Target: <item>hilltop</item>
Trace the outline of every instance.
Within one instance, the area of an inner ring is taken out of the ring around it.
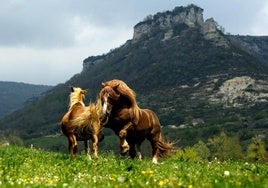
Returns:
[[[113,49],[107,54],[87,57],[83,62],[83,71],[75,75],[64,84],[60,84],[48,92],[39,100],[35,101],[24,108],[0,120],[0,129],[15,131],[22,138],[26,140],[49,135],[59,133],[59,121],[67,108],[69,91],[69,84],[89,89],[86,102],[95,100],[100,89],[102,82],[115,78],[124,80],[128,85],[136,91],[138,104],[143,108],[150,108],[157,113],[161,122],[164,127],[172,127],[172,131],[165,132],[165,137],[180,139],[180,146],[192,145],[200,139],[205,139],[225,130],[229,134],[237,134],[245,143],[255,135],[259,135],[268,142],[267,128],[268,122],[268,74],[268,63],[267,59],[268,49],[268,37],[240,36],[227,35],[213,18],[203,21],[203,9],[194,5],[190,5],[186,7],[177,7],[171,11],[162,12],[146,18],[134,26],[133,38],[127,41],[120,47]]]

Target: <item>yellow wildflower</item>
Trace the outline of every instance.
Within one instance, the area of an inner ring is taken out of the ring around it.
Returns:
[[[158,186],[163,186],[164,184],[164,183],[161,179],[158,184],[160,185]]]
[[[151,174],[155,173],[151,170],[146,170],[148,171],[141,171],[142,174]]]

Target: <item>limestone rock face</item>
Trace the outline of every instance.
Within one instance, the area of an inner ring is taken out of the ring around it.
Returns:
[[[256,80],[248,76],[244,76],[240,77],[237,77],[227,80],[222,84],[217,93],[211,95],[210,100],[211,102],[224,104],[225,107],[249,107],[256,104],[257,103],[263,102],[267,102],[268,96],[268,82],[264,80]]]
[[[103,61],[104,59],[104,57],[100,56],[93,56],[89,57],[83,61],[83,71],[87,71],[91,69],[92,67],[98,63]]]
[[[190,5],[186,7],[176,7],[173,11],[169,11],[162,13],[158,13],[153,16],[148,16],[144,21],[139,23],[134,27],[133,42],[137,42],[143,36],[149,36],[156,29],[154,28],[159,28],[162,32],[166,33],[164,35],[163,41],[170,39],[175,36],[173,31],[174,27],[184,24],[191,28],[196,27],[200,27],[205,39],[210,40],[217,46],[221,46],[228,47],[228,40],[226,40],[221,32],[219,31],[217,22],[212,18],[209,19],[204,22],[203,13],[203,9],[200,8],[194,5]]]
[[[214,20],[213,18],[209,18],[211,19],[207,19],[202,26],[202,32],[204,36],[205,39],[209,40],[213,40],[216,46],[223,46],[228,47],[228,42],[224,37],[218,30],[217,28],[217,24]]]
[[[186,24],[189,27],[202,26],[204,22],[203,17],[203,9],[200,8],[194,5],[190,5],[187,7],[176,7],[173,11],[169,11],[162,13],[158,13],[152,17],[153,16],[148,16],[147,19],[142,22],[138,23],[134,28],[134,32],[133,39],[134,42],[140,39],[142,35],[144,35],[148,34],[152,31],[154,27],[158,27],[162,30],[167,30],[166,33],[166,39],[170,38],[172,33],[172,29],[174,25],[182,24]]]
[[[145,34],[150,32],[150,25],[146,24],[141,24],[143,25],[136,26],[134,29],[134,33],[133,40],[135,41],[141,38],[141,36]]]

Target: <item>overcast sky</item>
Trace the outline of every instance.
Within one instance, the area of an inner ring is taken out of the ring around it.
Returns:
[[[81,72],[82,68],[82,61],[89,56],[96,55],[100,55],[120,46],[133,37],[133,29],[134,25],[141,21],[148,15],[169,10],[173,10],[175,6],[186,6],[193,3],[204,9],[204,19],[213,18],[231,34],[250,35],[268,35],[268,0],[154,0],[108,0],[104,1],[96,0],[0,0],[0,81],[12,81],[36,84],[54,85],[65,82],[75,74]]]

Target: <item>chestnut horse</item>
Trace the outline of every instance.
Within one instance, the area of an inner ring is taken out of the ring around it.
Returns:
[[[153,163],[157,163],[158,157],[165,157],[169,155],[173,147],[173,143],[168,143],[163,140],[161,136],[161,126],[158,118],[154,112],[148,109],[140,109],[136,102],[136,97],[134,91],[127,86],[127,84],[120,80],[115,79],[104,83],[102,83],[102,88],[99,95],[102,104],[103,112],[105,118],[103,118],[103,127],[111,128],[120,139],[120,153],[123,154],[127,153],[128,151],[131,158],[137,157],[141,159],[140,147],[142,142],[147,138],[151,144],[152,149]],[[135,146],[137,146],[138,152],[136,152]]]
[[[62,131],[67,138],[69,142],[69,152],[72,157],[74,157],[77,151],[78,143],[77,141],[84,141],[85,149],[86,154],[88,155],[89,159],[91,159],[90,152],[90,148],[88,144],[88,140],[91,139],[92,141],[94,156],[97,160],[98,156],[97,153],[98,147],[97,145],[99,141],[102,141],[104,137],[100,124],[101,108],[101,104],[90,104],[89,106],[85,106],[84,101],[83,103],[84,95],[88,91],[77,87],[71,87],[71,92],[70,96],[69,109],[67,113],[63,117],[61,121],[61,127]]]

